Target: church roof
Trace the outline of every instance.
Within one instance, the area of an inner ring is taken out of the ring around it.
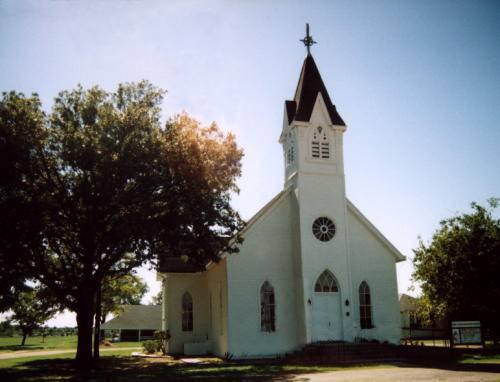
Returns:
[[[295,93],[294,100],[290,101],[285,101],[286,110],[289,124],[294,120],[309,122],[318,94],[321,93],[330,117],[332,124],[337,125],[345,126],[345,123],[337,111],[335,106],[332,102],[324,84],[318,69],[312,55],[308,54],[303,64],[298,84]]]

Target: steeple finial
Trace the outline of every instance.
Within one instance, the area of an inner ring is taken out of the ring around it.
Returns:
[[[306,35],[305,37],[306,38],[299,40],[303,42],[307,49],[308,56],[309,54],[310,56],[310,48],[312,45],[318,43],[312,39],[314,38],[309,34],[309,25],[310,24],[306,23]]]

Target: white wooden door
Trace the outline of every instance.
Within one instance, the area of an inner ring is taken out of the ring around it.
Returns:
[[[336,292],[315,292],[314,294],[312,310],[312,342],[324,341],[341,340],[342,338],[342,319],[340,305],[340,293]]]

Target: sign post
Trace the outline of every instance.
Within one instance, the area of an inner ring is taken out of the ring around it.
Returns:
[[[483,344],[483,341],[481,333],[481,325],[480,321],[452,321],[451,326],[451,345],[452,347],[457,344]]]

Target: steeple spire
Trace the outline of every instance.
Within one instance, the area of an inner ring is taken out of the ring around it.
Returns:
[[[297,86],[293,100],[289,100],[285,101],[285,109],[289,125],[293,121],[309,122],[317,99],[318,95],[321,94],[332,124],[339,126],[345,126],[345,123],[337,111],[335,106],[331,100],[309,48],[316,43],[310,34],[309,29],[309,25],[307,22],[306,27],[306,34],[305,38],[301,40],[306,47],[308,53],[304,61]]]
[[[305,59],[302,68],[299,80],[293,100],[286,101],[286,110],[289,124],[294,120],[308,122],[310,119],[318,94],[321,94],[330,117],[332,124],[336,125],[345,126],[345,123],[337,111],[335,106],[331,100],[312,55],[309,54]]]
[[[310,35],[309,30],[309,25],[310,24],[306,23],[306,36],[304,37],[306,38],[299,40],[303,42],[307,49],[307,52],[309,56],[310,54],[310,48],[312,45],[317,43],[318,42],[314,41],[312,36]]]

